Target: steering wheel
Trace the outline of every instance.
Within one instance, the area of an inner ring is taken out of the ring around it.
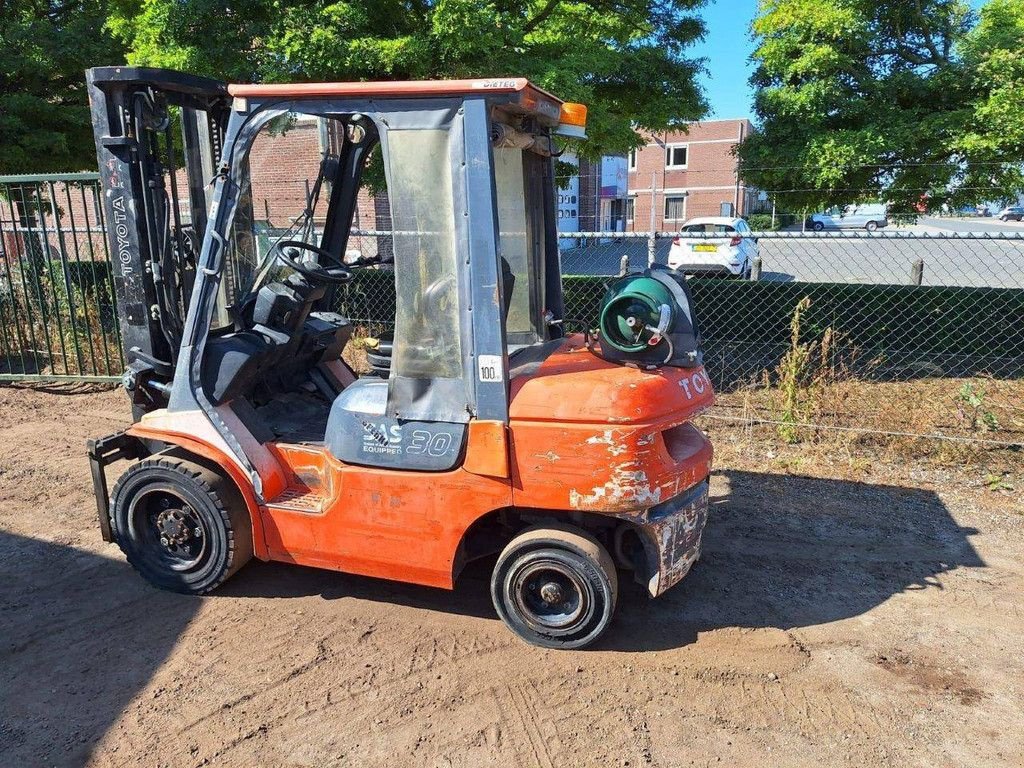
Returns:
[[[322,248],[299,240],[280,241],[274,245],[278,258],[295,271],[314,281],[333,283],[344,283],[350,281],[354,275],[347,265],[333,254]],[[298,259],[299,253],[302,249],[316,254],[322,261],[326,261],[331,266],[308,266]]]

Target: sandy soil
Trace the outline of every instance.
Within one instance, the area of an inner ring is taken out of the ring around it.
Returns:
[[[691,765],[1012,766],[1024,764],[1024,570],[1021,559],[1024,510],[1019,491],[995,492],[950,470],[928,473],[909,466],[875,467],[870,482],[792,476],[760,454],[726,449],[715,477],[705,556],[685,583],[650,603],[635,589],[624,590],[616,623],[597,650],[555,653],[526,647],[503,628],[488,602],[486,564],[468,572],[454,594],[275,564],[252,563],[214,595],[198,599],[162,593],[146,586],[97,532],[83,440],[124,426],[129,412],[121,392],[66,395],[0,388],[0,764],[7,766],[478,766],[686,766]]]

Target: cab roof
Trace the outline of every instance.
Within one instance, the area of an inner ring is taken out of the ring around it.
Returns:
[[[563,101],[524,78],[481,78],[475,79],[441,80],[257,84],[231,84],[226,88],[232,97],[261,100],[268,99],[305,99],[330,97],[379,98],[414,98],[495,94],[507,96],[506,101],[523,112],[532,113],[557,123]]]
[[[405,81],[333,82],[311,83],[253,84],[228,84],[228,91],[231,96],[246,97],[375,96],[425,96],[477,94],[481,92],[516,93],[531,91],[561,104],[562,100],[533,84],[525,78],[481,78],[476,79]]]

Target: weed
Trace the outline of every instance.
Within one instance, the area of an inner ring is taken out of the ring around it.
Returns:
[[[965,382],[961,386],[955,398],[958,414],[962,423],[966,424],[970,431],[977,431],[979,427],[986,431],[997,431],[1000,425],[997,418],[987,403],[985,387],[971,382]]]
[[[800,338],[804,313],[809,309],[811,302],[810,297],[805,297],[795,306],[790,325],[790,346],[779,365],[779,389],[781,396],[781,408],[779,432],[784,441],[791,444],[799,441],[799,431],[796,425],[806,418],[806,390],[812,379],[812,363],[818,342],[801,343]]]
[[[1008,492],[1015,490],[1015,486],[1008,482],[1008,477],[1007,473],[1002,473],[998,474],[990,473],[986,476],[985,483],[989,490],[995,492],[1003,491]]]

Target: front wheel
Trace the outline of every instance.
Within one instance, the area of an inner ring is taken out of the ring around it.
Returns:
[[[594,538],[581,530],[560,526],[531,529],[519,535],[508,544],[499,557],[491,578],[492,599],[499,616],[514,633],[530,644],[546,648],[575,649],[584,647],[596,641],[607,629],[613,616],[617,597],[617,577],[614,564],[607,550]]]
[[[871,221],[873,222],[868,222],[865,226],[866,231],[871,232],[875,232],[878,227],[878,223]]]
[[[825,226],[823,222],[817,221],[812,223],[812,228],[814,232],[820,232],[824,230]]]
[[[203,594],[212,590],[243,566],[252,557],[252,536],[249,515],[243,499],[231,481],[203,466],[179,457],[162,455],[136,463],[120,478],[112,494],[112,527],[116,540],[129,562],[148,581],[159,588],[189,594]]]

